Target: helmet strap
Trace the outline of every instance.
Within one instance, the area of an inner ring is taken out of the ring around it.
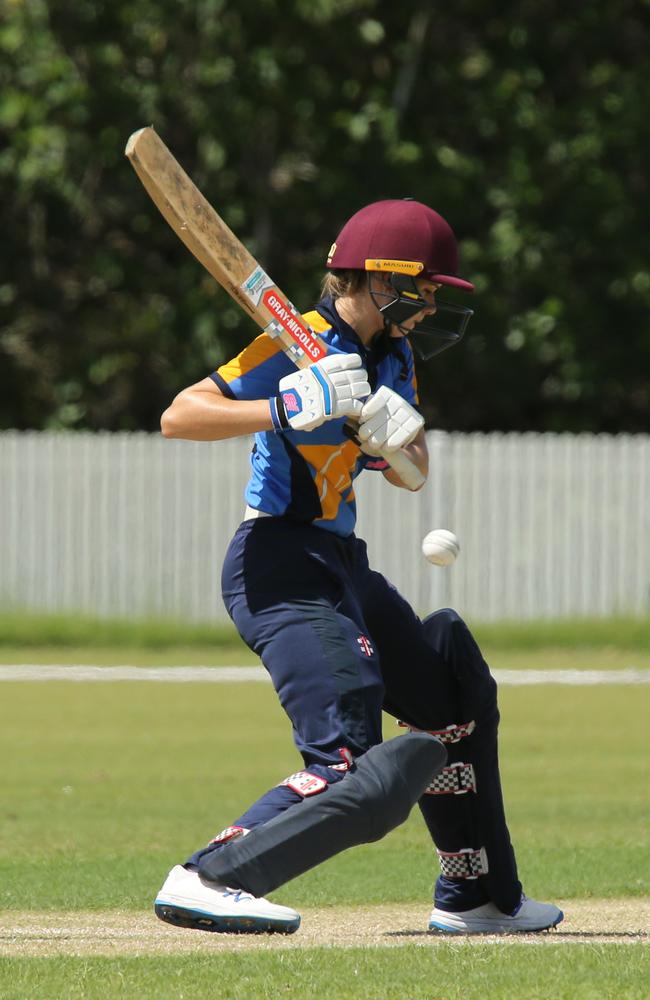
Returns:
[[[383,318],[384,327],[392,325],[393,321],[385,310],[399,301],[399,294],[396,290],[392,296],[389,291],[379,291],[374,285],[373,279],[377,276],[377,272],[367,271],[368,291],[372,302],[381,314]],[[382,275],[385,283],[390,283],[387,277]]]

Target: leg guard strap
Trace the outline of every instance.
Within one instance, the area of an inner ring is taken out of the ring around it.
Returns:
[[[303,798],[320,793],[328,787],[328,781],[324,778],[305,770],[289,775],[289,777],[280,782],[280,786],[286,786]]]
[[[476,781],[474,769],[472,763],[454,762],[440,771],[424,792],[428,795],[442,795],[446,794],[459,795],[476,792]]]
[[[437,849],[440,864],[441,874],[447,878],[475,879],[488,873],[488,861],[487,854],[484,848],[477,849],[466,848],[456,852],[445,852]]]
[[[239,837],[244,836],[250,832],[250,830],[241,826],[231,826],[226,828],[213,838],[209,843],[209,845],[214,846],[224,844]]]
[[[441,730],[422,730],[412,726],[405,722],[399,720],[398,725],[403,728],[407,728],[412,732],[426,732],[430,735],[434,736],[445,744],[453,744],[470,735],[474,731],[476,724],[474,719],[466,723],[456,724],[451,724]]]

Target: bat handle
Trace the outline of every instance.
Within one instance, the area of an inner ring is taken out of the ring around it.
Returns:
[[[383,454],[382,456],[409,489],[416,490],[420,488],[424,483],[426,478],[419,469],[403,451],[391,451]]]

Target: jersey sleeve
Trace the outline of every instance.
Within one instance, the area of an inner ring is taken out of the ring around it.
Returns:
[[[242,400],[253,400],[269,398],[277,393],[279,380],[293,370],[293,366],[282,350],[282,346],[264,333],[254,340],[236,357],[218,368],[210,376],[223,394],[231,398]]]

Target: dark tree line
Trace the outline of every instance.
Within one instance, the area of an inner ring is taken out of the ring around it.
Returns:
[[[509,0],[497,7],[482,0],[398,5],[371,0],[200,0],[185,4],[170,0],[15,0],[4,5],[0,29],[0,428],[154,429],[164,406],[181,386],[200,379],[256,333],[166,227],[122,155],[126,139],[136,128],[152,122],[207,196],[298,305],[310,308],[318,292],[324,259],[342,221],[368,200],[409,195],[431,204],[449,219],[461,240],[462,273],[475,280],[474,315],[464,343],[418,369],[428,425],[453,429],[647,431],[650,412],[650,259],[648,150],[650,141],[650,7],[640,0],[570,6],[551,0]]]

